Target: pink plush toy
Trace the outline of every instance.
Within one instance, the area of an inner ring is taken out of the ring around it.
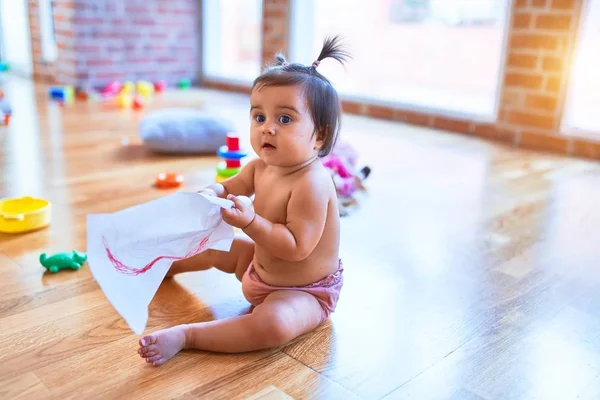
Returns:
[[[347,168],[342,159],[336,156],[332,156],[322,163],[323,165],[330,170],[338,194],[344,197],[348,197],[352,195],[357,188],[356,179],[353,173]]]
[[[358,200],[356,196],[358,191],[364,191],[363,181],[368,177],[371,171],[370,167],[366,166],[357,172],[356,168],[356,164],[358,156],[357,152],[347,143],[338,141],[330,154],[322,159],[323,165],[330,171],[338,196],[338,202],[341,216],[348,215],[352,206],[358,205]]]

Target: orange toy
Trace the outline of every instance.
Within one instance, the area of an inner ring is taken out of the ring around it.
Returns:
[[[164,189],[169,188],[173,188],[181,186],[184,180],[183,175],[176,173],[170,172],[165,173],[161,173],[157,176],[155,184],[157,188]]]
[[[132,104],[132,108],[136,110],[142,109],[144,106],[144,99],[142,96],[138,95],[134,97]]]

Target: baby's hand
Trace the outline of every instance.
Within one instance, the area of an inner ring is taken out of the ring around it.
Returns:
[[[234,203],[234,207],[227,209],[222,209],[221,212],[224,221],[230,225],[238,228],[243,229],[250,225],[250,224],[254,219],[256,215],[251,205],[247,204],[243,202],[237,197],[231,194],[226,197]]]

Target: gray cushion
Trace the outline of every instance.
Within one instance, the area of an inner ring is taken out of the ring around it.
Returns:
[[[144,117],[139,126],[139,134],[145,146],[156,152],[169,153],[205,153],[216,152],[219,147],[225,144],[227,134],[235,131],[233,124],[228,120],[214,117],[195,109],[169,108],[153,112]]]

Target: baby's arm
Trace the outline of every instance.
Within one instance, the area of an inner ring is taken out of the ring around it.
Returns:
[[[285,224],[275,224],[257,214],[252,221],[243,231],[260,246],[270,252],[274,256],[287,261],[300,261],[308,257],[314,249],[319,241],[323,232],[326,220],[329,201],[328,188],[321,180],[315,180],[312,176],[308,176],[294,187],[287,208],[287,220]]]
[[[215,183],[201,190],[200,192],[213,194],[218,197],[223,198],[227,198],[228,194],[238,195],[236,196],[242,195],[250,197],[254,194],[254,176],[257,164],[262,161],[258,158],[251,161],[242,168],[239,173],[229,178],[221,183]]]

